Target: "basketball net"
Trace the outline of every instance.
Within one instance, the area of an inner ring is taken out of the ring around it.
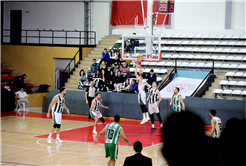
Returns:
[[[138,60],[142,61],[143,60],[143,56],[141,55],[136,56],[138,57],[131,57],[133,63],[133,67],[137,66],[136,65],[136,63],[134,63]]]

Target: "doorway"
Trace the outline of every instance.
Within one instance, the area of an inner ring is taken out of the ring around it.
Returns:
[[[21,43],[21,38],[22,22],[22,10],[10,10],[10,42],[13,43]]]

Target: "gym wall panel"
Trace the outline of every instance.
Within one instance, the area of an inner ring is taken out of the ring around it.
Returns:
[[[245,25],[246,23],[245,21],[246,17],[245,19],[246,12],[245,7],[246,9],[246,5],[245,1],[233,1],[232,4],[231,22],[231,29],[244,29],[244,31],[246,27]]]
[[[21,46],[5,45],[1,45],[1,59],[2,63],[6,63],[7,65],[12,67],[12,69],[17,71],[17,73],[23,74],[23,73],[27,74],[27,80],[32,82],[31,83],[35,85],[46,84],[51,85],[51,89],[55,88],[54,87],[54,77],[55,73],[54,62],[54,58],[73,58],[73,57],[78,50],[78,48],[62,47],[56,47],[34,46]],[[76,62],[77,62],[79,57],[77,55]],[[83,48],[84,51],[84,49],[88,51],[88,48]],[[83,56],[85,56],[84,53]]]
[[[62,29],[69,30],[73,30],[75,29],[80,30],[84,30],[84,2],[39,2],[20,2],[14,1],[16,2],[4,2],[4,23],[3,27],[6,29],[10,29],[10,10],[22,10],[22,29],[49,29],[61,30]]]
[[[48,97],[48,92],[44,93],[40,93],[28,94],[29,106],[30,107],[42,107],[43,101],[43,97]]]

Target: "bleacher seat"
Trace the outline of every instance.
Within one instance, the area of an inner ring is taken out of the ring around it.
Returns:
[[[226,90],[228,89],[224,90],[223,89],[222,94],[227,94],[227,95],[232,93],[232,90]]]
[[[13,72],[13,70],[6,68],[2,69],[1,70],[1,75],[4,74],[8,74]]]
[[[221,89],[215,89],[214,88],[213,93],[217,94],[221,94],[223,90]]]
[[[230,93],[233,95],[241,95],[242,91],[240,90],[234,90]]]
[[[230,77],[234,76],[235,72],[227,72],[225,75],[225,76]]]

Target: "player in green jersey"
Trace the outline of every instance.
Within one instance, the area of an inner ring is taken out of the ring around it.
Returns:
[[[185,111],[185,105],[183,101],[182,97],[179,93],[180,90],[177,86],[174,90],[174,93],[172,97],[169,105],[172,106],[173,104],[173,108],[175,112],[178,112]]]

